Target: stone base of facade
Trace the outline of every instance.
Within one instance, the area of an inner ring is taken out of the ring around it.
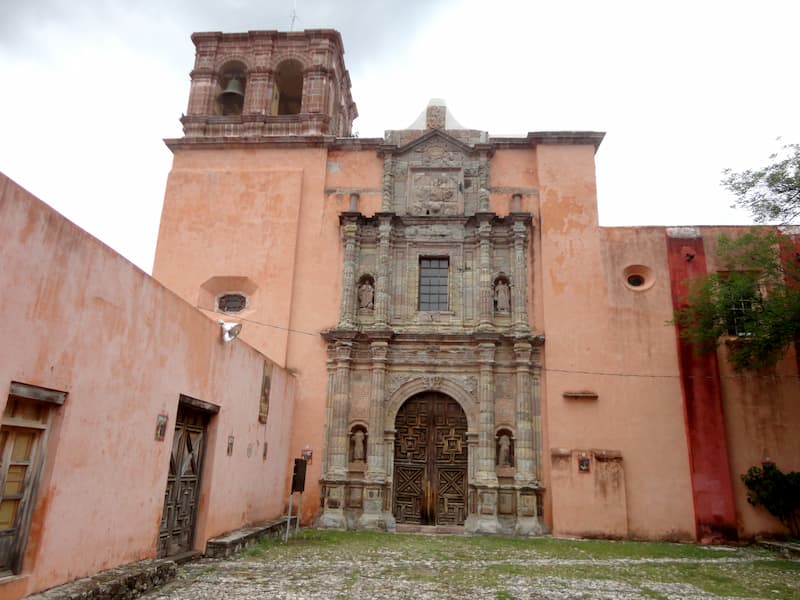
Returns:
[[[323,509],[316,521],[315,526],[320,528],[335,529],[348,529],[347,522],[344,511],[346,484],[342,481],[323,483]]]
[[[501,532],[501,527],[496,515],[484,515],[472,514],[466,520],[464,526],[465,532],[469,533],[490,534],[496,534]]]

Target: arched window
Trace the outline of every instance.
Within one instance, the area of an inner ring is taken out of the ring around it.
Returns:
[[[292,115],[301,113],[303,86],[303,66],[298,60],[290,59],[279,64],[275,72],[275,82],[272,105],[271,114],[276,115]]]

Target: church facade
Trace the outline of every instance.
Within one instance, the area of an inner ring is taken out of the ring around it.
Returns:
[[[780,530],[770,519],[747,505],[738,475],[766,459],[786,470],[799,468],[800,443],[787,424],[799,422],[797,365],[793,349],[770,377],[744,377],[729,370],[724,354],[696,357],[667,322],[685,294],[685,280],[715,269],[713,249],[718,233],[736,228],[599,228],[594,163],[603,133],[564,131],[501,137],[461,126],[442,102],[433,101],[410,127],[370,140],[351,136],[355,110],[340,35],[328,29],[298,32],[199,33],[192,36],[197,50],[182,138],[166,140],[175,157],[166,192],[153,276],[210,316],[242,322],[241,338],[295,375],[297,383],[289,455],[310,457],[303,521],[327,527],[391,530],[429,525],[445,530],[532,535],[543,533],[670,539],[727,538]]]

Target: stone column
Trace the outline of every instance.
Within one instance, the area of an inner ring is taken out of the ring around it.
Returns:
[[[527,308],[528,294],[527,282],[527,258],[526,254],[528,225],[531,216],[525,214],[512,215],[513,223],[513,233],[514,253],[512,271],[513,276],[512,297],[512,326],[515,331],[529,331]]]
[[[256,115],[263,116],[266,108],[267,100],[267,90],[272,73],[272,70],[267,68],[254,68],[249,73],[246,81],[245,100],[243,111],[243,115]]]
[[[489,176],[489,160],[486,152],[481,152],[480,161],[478,169],[479,189],[479,205],[478,212],[489,212],[490,208],[489,196],[489,189],[490,185]]]
[[[323,511],[318,522],[319,527],[336,528],[346,528],[346,522],[344,513],[347,473],[349,397],[350,393],[350,369],[352,342],[347,340],[336,340],[335,345],[335,366],[328,436],[327,461],[327,469],[325,477],[326,496]]]
[[[353,328],[355,324],[355,276],[357,253],[358,214],[349,212],[340,214],[340,223],[345,246],[343,272],[343,280],[339,328]]]
[[[478,389],[479,414],[478,453],[478,466],[474,487],[477,498],[477,514],[470,514],[465,523],[465,529],[470,532],[495,533],[500,529],[497,517],[497,479],[495,466],[494,405],[494,386],[493,371],[495,348],[494,342],[481,342],[479,346],[479,356],[480,371]]]
[[[478,390],[479,412],[479,448],[477,482],[482,483],[496,483],[494,426],[495,422],[494,387],[493,369],[495,350],[495,344],[490,342],[479,344],[479,381]]]
[[[514,351],[516,374],[515,414],[516,435],[514,452],[516,469],[515,482],[519,484],[530,484],[534,481],[533,431],[530,372],[531,344],[521,341],[514,344]]]
[[[391,212],[393,209],[392,205],[393,191],[393,157],[389,154],[384,155],[384,160],[382,184],[382,195],[381,212]]]
[[[490,213],[482,213],[478,215],[479,226],[478,230],[479,240],[479,311],[479,329],[491,329],[493,310],[493,295],[491,275],[491,235],[492,229],[491,220],[494,215]]]
[[[388,327],[388,317],[390,269],[390,242],[392,226],[392,214],[379,214],[379,240],[377,274],[375,294],[375,328],[384,329]]]
[[[352,347],[352,341],[336,341],[335,353],[334,391],[331,414],[330,446],[328,452],[328,477],[333,478],[343,478],[347,476],[348,427],[350,384],[350,367]]]
[[[328,451],[332,444],[330,436],[333,411],[335,380],[335,361],[332,349],[329,345],[329,357],[327,360],[327,369],[328,377],[327,382],[326,405],[326,410],[324,426],[324,445],[322,449],[321,470],[323,477],[328,473]]]
[[[514,346],[516,370],[516,422],[517,432],[515,485],[517,497],[517,509],[516,522],[514,531],[515,535],[540,535],[546,532],[546,527],[539,509],[539,498],[542,491],[540,483],[541,479],[541,433],[539,403],[539,384],[538,367],[534,367],[534,375],[531,374],[531,358],[533,354],[531,344],[526,341],[518,341]]]
[[[540,376],[541,367],[537,365],[533,368],[531,392],[532,392],[532,432],[533,468],[534,477],[537,482],[541,482],[542,478],[542,438],[541,415],[540,382],[541,374]]]
[[[388,342],[382,340],[372,342],[370,348],[372,356],[372,376],[370,394],[369,421],[369,428],[367,444],[367,467],[363,511],[359,519],[359,528],[386,530],[387,526],[383,512],[383,495],[386,478],[384,455],[384,420],[385,376],[388,348]]]
[[[372,358],[372,375],[370,395],[369,420],[369,430],[367,450],[367,471],[366,476],[367,480],[383,482],[386,476],[384,460],[384,442],[383,438],[385,427],[384,420],[385,378],[388,348],[388,341],[373,341],[370,347]]]

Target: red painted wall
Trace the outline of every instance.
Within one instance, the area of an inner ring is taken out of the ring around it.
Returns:
[[[680,327],[676,327],[677,345],[689,456],[697,538],[706,542],[721,538],[734,539],[738,538],[735,506],[728,455],[728,447],[722,401],[717,353],[696,354],[691,344],[680,338]],[[676,310],[686,305],[689,280],[707,273],[705,250],[702,238],[671,237],[666,238],[673,305]]]

